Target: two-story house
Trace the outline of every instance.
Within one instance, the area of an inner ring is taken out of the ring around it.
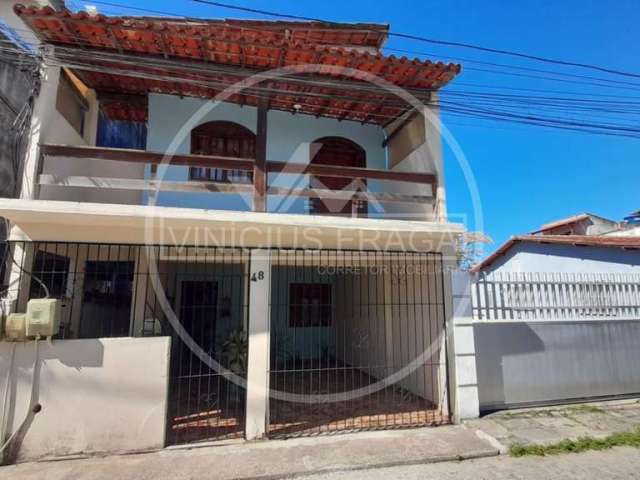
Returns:
[[[11,264],[7,305],[11,311],[23,312],[28,298],[54,296],[62,302],[60,340],[171,337],[167,385],[165,444],[235,437],[254,438],[447,423],[452,420],[446,351],[446,322],[451,294],[446,269],[455,265],[454,245],[463,227],[447,221],[436,91],[458,75],[461,66],[382,55],[388,25],[147,17],[111,17],[17,5],[14,11],[41,41],[42,79],[34,108],[20,199],[2,201],[0,214],[11,221]],[[136,364],[148,361],[142,346]]]

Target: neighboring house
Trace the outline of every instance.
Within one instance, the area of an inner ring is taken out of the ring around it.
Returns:
[[[550,228],[559,231],[577,230],[585,234],[543,234],[514,236],[472,269],[472,304],[475,353],[480,410],[486,412],[508,408],[559,404],[638,396],[640,392],[640,373],[636,367],[640,356],[640,237],[618,235],[625,230],[615,229],[616,235],[593,234],[593,229],[602,228],[603,223],[588,214],[557,223]]]
[[[622,222],[619,224],[619,228],[613,231],[605,234],[607,235],[620,236],[625,236],[640,237],[640,210],[633,212],[624,218]]]
[[[584,213],[577,215],[545,224],[536,231],[531,232],[531,235],[602,235],[618,229],[618,223],[609,219],[588,213]]]
[[[563,273],[578,274],[607,273],[640,274],[640,238],[631,238],[619,236],[573,235],[524,235],[513,237],[471,270],[485,274],[522,272],[529,273]]]
[[[440,138],[436,123],[423,118],[438,118],[435,92],[458,75],[461,66],[385,56],[379,52],[388,34],[388,25],[268,21],[117,17],[16,6],[15,12],[43,43],[43,84],[36,98],[20,198],[1,203],[0,214],[10,219],[13,261],[7,307],[24,313],[28,299],[47,294],[62,302],[60,339],[47,346],[49,377],[40,381],[43,408],[17,457],[30,458],[56,453],[127,450],[232,437],[261,438],[353,430],[448,423],[459,416],[444,341],[452,294],[447,270],[455,264],[454,249],[463,227],[447,222]],[[363,81],[372,73],[390,87],[408,90],[423,105],[416,111],[380,84]],[[244,79],[246,88],[225,93],[220,104],[212,102],[227,86]],[[254,78],[254,74],[286,68],[287,76]],[[55,402],[58,394],[66,398],[53,413],[44,402]],[[338,396],[328,404],[307,401],[322,395]],[[300,64],[313,67],[302,73],[291,70]],[[87,399],[87,390],[102,392]]]

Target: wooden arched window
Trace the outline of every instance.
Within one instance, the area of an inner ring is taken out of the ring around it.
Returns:
[[[212,121],[200,125],[191,131],[191,154],[214,155],[228,157],[255,158],[256,135],[249,129],[239,124],[227,121]],[[190,179],[226,182],[250,182],[252,177],[251,172],[232,171],[213,168],[190,167]]]
[[[321,165],[333,165],[351,167],[366,168],[366,152],[361,146],[351,140],[340,137],[323,137],[313,142],[311,146],[311,156],[310,163]],[[317,214],[344,215],[352,216],[354,207],[353,201],[319,199],[313,198],[311,202],[311,213]],[[357,184],[353,186],[354,178],[346,178],[313,176],[310,181],[310,188],[337,190],[349,190],[357,188]],[[359,216],[368,212],[366,202],[359,202],[356,212]]]

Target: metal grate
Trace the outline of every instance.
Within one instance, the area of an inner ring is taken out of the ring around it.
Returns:
[[[271,437],[439,424],[449,422],[445,346],[445,322],[442,259],[439,254],[314,250],[271,250],[271,356],[268,368],[270,388],[268,432]],[[61,338],[97,338],[113,336],[172,335],[166,442],[176,444],[240,437],[244,434],[246,391],[239,380],[246,379],[250,251],[245,249],[44,242],[11,242],[10,296],[16,299],[18,311],[24,311],[28,297],[41,296],[46,291],[63,299]]]
[[[272,252],[270,387],[271,391],[269,437],[284,437],[333,432],[429,425],[449,422],[444,350],[444,334],[445,322],[443,293],[442,260],[439,254],[390,253],[353,251],[310,251],[278,250]]]
[[[188,335],[193,339],[206,355],[204,359],[173,331],[171,362],[169,427],[167,434],[167,444],[181,444],[205,440],[243,437],[244,433],[246,389],[232,379],[232,373],[244,379],[247,367],[248,277],[249,253],[239,249],[205,249],[185,248],[176,264],[175,279],[177,297],[174,301],[181,322]],[[206,361],[210,358],[227,370],[220,370]]]
[[[239,249],[44,242],[11,242],[9,266],[11,286],[6,294],[15,299],[17,311],[25,311],[28,298],[45,296],[45,290],[62,301],[60,338],[101,338],[119,336],[172,336],[169,388],[167,443],[174,444],[242,436],[244,432],[246,390],[231,380],[233,371],[240,378],[246,378],[248,303],[248,251]],[[187,335],[179,335],[171,322],[172,311]],[[187,344],[191,339],[197,347],[193,349]],[[224,368],[214,368],[210,359]],[[162,309],[164,297],[168,308]],[[202,356],[193,352],[199,349]]]
[[[522,321],[545,320],[627,319],[636,319],[640,317],[640,275],[634,274],[592,273],[587,274],[573,273],[497,272],[479,274],[472,289],[473,318],[484,320],[518,320]]]

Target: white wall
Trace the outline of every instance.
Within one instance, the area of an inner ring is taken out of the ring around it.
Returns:
[[[356,122],[335,120],[271,110],[268,114],[267,160],[300,163],[309,163],[311,142],[325,136],[341,136],[354,141],[365,150],[368,168],[385,169],[385,149],[381,147],[385,135],[381,128]],[[223,103],[213,108],[214,103],[199,99],[159,94],[149,94],[149,125],[146,150],[165,152],[177,138],[175,153],[190,153],[190,133],[193,128],[203,123],[216,120],[232,121],[242,125],[254,132],[256,131],[256,108]],[[241,195],[219,194],[191,194],[163,192],[158,196],[158,204],[184,207],[247,210],[251,210],[251,198],[242,199]],[[304,199],[299,199],[293,202],[270,196],[268,207],[269,211],[285,211],[293,213],[304,213]],[[168,167],[164,180],[188,181],[188,167]],[[276,186],[294,186],[296,176],[288,175],[270,176],[270,184]],[[201,109],[202,118],[193,117]],[[306,179],[298,188],[308,186]]]
[[[635,226],[621,230],[616,230],[608,233],[605,235],[612,236],[636,237],[640,237],[640,226]]]
[[[47,457],[84,453],[111,453],[161,448],[164,443],[166,417],[170,337],[151,338],[119,338],[88,340],[56,340],[51,343],[44,341],[40,342],[37,399],[43,410],[35,416],[24,436],[21,447],[17,454],[17,462]],[[9,433],[19,426],[25,416],[31,392],[34,360],[34,341],[16,344],[15,358],[11,369],[9,402],[0,409],[6,415]],[[0,341],[0,379],[3,387],[10,369],[12,344]]]
[[[640,250],[627,250],[620,248],[610,248],[578,246],[529,243],[517,242],[505,255],[499,258],[489,267],[484,271],[489,272],[505,272],[578,273],[607,273],[636,274],[640,273]]]
[[[59,67],[48,67],[39,101],[42,105],[40,109],[36,109],[32,120],[34,132],[39,134],[38,143],[83,146],[94,146],[96,141],[99,104],[94,90],[89,90],[87,98],[89,109],[85,115],[84,131],[82,137],[56,109],[56,101],[60,72]],[[144,178],[144,166],[107,160],[96,160],[61,157],[47,157],[43,160],[42,173],[66,176],[77,176],[127,178]],[[80,188],[41,186],[39,199],[128,204],[140,204],[142,197],[141,192],[90,188]]]

